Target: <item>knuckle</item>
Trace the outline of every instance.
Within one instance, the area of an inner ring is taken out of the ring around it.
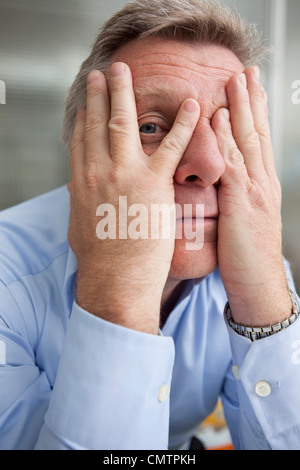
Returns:
[[[180,129],[186,132],[186,131],[190,132],[194,127],[194,122],[192,120],[186,119],[180,119],[177,124]]]
[[[70,154],[72,155],[77,152],[78,147],[82,144],[84,138],[73,135],[70,145]]]
[[[240,165],[243,164],[244,166],[244,160],[243,156],[239,150],[235,147],[231,147],[228,151],[227,156],[227,160],[234,166]]]
[[[82,170],[82,176],[85,186],[91,190],[95,190],[98,186],[102,177],[103,169],[100,164],[99,159],[97,152],[92,149],[85,150],[85,164]]]
[[[95,81],[94,81],[88,85],[87,90],[88,97],[91,98],[104,94],[107,91],[103,88],[103,84],[97,80]]]
[[[107,183],[108,181],[109,186],[115,187],[115,186],[119,187],[122,186],[123,176],[124,178],[123,171],[118,166],[114,165],[114,166],[111,170],[107,172],[106,177]]]
[[[94,113],[96,114],[91,114],[91,115],[87,117],[85,128],[85,132],[88,134],[95,131],[105,123],[105,118],[103,115]]]
[[[248,107],[250,103],[249,98],[249,96],[248,92],[246,93],[244,95],[244,93],[239,96],[238,98],[238,102],[237,102],[231,105],[232,109],[237,109],[242,106],[243,107]]]
[[[216,135],[220,135],[225,141],[230,142],[233,140],[233,136],[231,128],[226,126],[216,130]]]
[[[86,167],[88,172],[91,168],[91,171],[93,171],[93,168],[97,166],[98,162],[98,154],[97,149],[93,148],[92,146],[88,146],[85,151]]]
[[[128,90],[128,83],[119,78],[122,78],[120,77],[115,77],[115,78],[111,80],[111,92],[119,94],[120,93],[127,92]]]
[[[85,166],[87,174],[87,175],[91,173],[92,174],[99,171],[100,164],[101,150],[98,143],[90,142],[89,143],[85,149]]]
[[[163,140],[163,146],[166,151],[177,154],[183,151],[184,147],[184,145],[183,141],[181,137],[177,135],[171,135],[173,136],[167,135]]]
[[[115,132],[125,132],[130,130],[131,124],[130,120],[127,114],[125,113],[118,113],[118,114],[112,117],[111,118],[108,123],[108,127],[110,131]]]
[[[252,91],[252,98],[259,102],[265,102],[265,92],[260,88]]]
[[[97,172],[93,171],[90,169],[86,169],[83,174],[86,187],[89,189],[87,190],[95,190],[98,186],[98,176]]]
[[[251,130],[245,135],[244,140],[245,145],[246,145],[249,147],[258,147],[260,144],[258,133],[253,129],[254,130]]]
[[[259,138],[264,141],[269,142],[270,142],[271,138],[270,137],[270,130],[268,120],[264,120],[260,125],[258,129]]]
[[[108,126],[110,137],[110,150],[112,155],[118,159],[122,158],[123,162],[127,160],[127,157],[136,154],[137,150],[137,146],[135,140],[135,130],[133,125],[129,117],[124,113],[111,117]]]

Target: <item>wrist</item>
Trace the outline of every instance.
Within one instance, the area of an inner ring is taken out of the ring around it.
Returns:
[[[257,280],[245,286],[232,286],[232,288],[226,289],[229,303],[234,321],[239,324],[251,327],[259,327],[271,325],[286,320],[292,307],[291,300],[287,284],[286,275],[282,264],[282,269],[278,270],[275,276],[274,270],[268,275],[265,273],[264,279]]]
[[[294,293],[290,289],[289,292],[291,307],[290,315],[284,320],[280,322],[263,327],[255,326],[257,327],[243,325],[235,323],[232,314],[229,302],[226,303],[224,311],[224,315],[227,320],[230,327],[239,334],[250,339],[254,341],[270,336],[279,332],[288,327],[296,321],[300,313],[300,309],[297,303]]]
[[[291,314],[292,304],[288,289],[286,289],[279,295],[274,296],[267,294],[264,296],[257,296],[245,303],[240,303],[238,304],[229,302],[231,308],[232,316],[235,322],[244,326],[253,327],[264,327],[284,321]]]
[[[86,275],[82,275],[77,274],[76,299],[77,304],[83,309],[89,313],[111,323],[114,323],[127,328],[146,333],[157,335],[159,331],[160,305],[160,298],[156,303],[153,295],[152,298],[139,295],[139,289],[137,288],[133,291],[121,283],[114,283],[111,278],[109,285],[96,276],[91,277]]]

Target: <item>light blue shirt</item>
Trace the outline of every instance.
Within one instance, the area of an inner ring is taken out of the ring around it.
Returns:
[[[248,339],[238,335],[227,325],[223,315],[226,295],[217,270],[200,283],[186,282],[186,291],[166,322],[159,336],[137,332],[105,321],[90,314],[77,305],[74,296],[76,259],[67,242],[69,210],[69,195],[65,186],[0,213],[0,449],[136,449],[153,450],[178,448],[190,439],[201,421],[213,411],[217,401],[221,397],[235,449],[300,449],[300,320],[278,334],[253,343]],[[287,265],[289,287],[294,287]]]

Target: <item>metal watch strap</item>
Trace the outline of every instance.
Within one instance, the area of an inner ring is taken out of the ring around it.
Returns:
[[[231,328],[239,334],[248,338],[253,342],[260,339],[270,336],[279,332],[286,328],[295,322],[299,315],[300,311],[294,294],[290,289],[289,292],[292,303],[292,314],[289,318],[284,321],[271,326],[265,327],[248,327],[240,325],[235,323],[232,316],[230,306],[228,301],[225,306],[224,313]]]

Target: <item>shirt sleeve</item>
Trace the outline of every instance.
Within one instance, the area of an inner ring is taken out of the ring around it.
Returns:
[[[120,449],[168,449],[169,415],[169,394],[174,358],[174,344],[171,338],[142,333],[109,323],[90,314],[82,309],[74,302],[56,379],[42,431],[35,449],[102,449],[106,450]]]
[[[7,288],[0,282],[0,296],[1,300],[0,317],[0,450],[23,450],[32,449],[37,441],[51,394],[51,388],[45,372],[40,370],[36,365],[33,345],[29,337],[34,328],[34,323],[30,321],[30,314],[26,325],[17,304]]]
[[[235,449],[258,450],[268,449],[277,450],[300,450],[300,396],[299,392],[300,382],[300,317],[291,326],[272,336],[252,342],[247,338],[239,335],[227,324],[231,345],[233,361],[224,388],[223,401],[225,414],[232,436]]]

